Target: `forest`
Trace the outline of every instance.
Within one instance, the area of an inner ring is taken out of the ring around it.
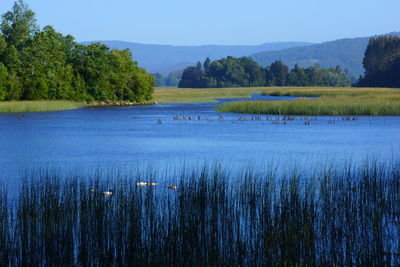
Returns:
[[[242,87],[261,86],[321,86],[342,87],[351,86],[351,81],[346,70],[344,71],[339,67],[322,69],[317,65],[305,68],[300,68],[297,64],[289,72],[289,67],[284,64],[280,61],[274,61],[271,65],[264,68],[252,59],[248,57],[235,58],[230,56],[219,60],[211,61],[208,57],[202,65],[199,61],[196,66],[187,67],[183,72],[181,81],[179,83],[179,87],[184,88]]]
[[[363,65],[365,70],[365,75],[359,79],[358,86],[367,87],[383,87],[400,88],[400,37],[392,36],[380,36],[382,37],[371,38],[367,47],[363,61]]]
[[[60,99],[85,101],[118,100],[141,102],[151,100],[154,83],[154,77],[138,66],[136,62],[132,60],[132,53],[128,50],[110,50],[106,45],[98,43],[83,45],[75,41],[73,36],[60,34],[51,26],[46,26],[41,30],[36,23],[35,13],[22,1],[18,0],[11,10],[1,16],[0,35],[0,100],[37,100],[42,99],[49,100]]]

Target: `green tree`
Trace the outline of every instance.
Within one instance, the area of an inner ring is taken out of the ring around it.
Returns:
[[[7,46],[7,43],[3,35],[1,33],[0,36],[0,61],[1,63],[4,59],[3,56]]]
[[[365,71],[365,76],[361,78],[358,84],[360,86],[383,87],[396,87],[399,82],[397,79],[397,63],[400,56],[400,38],[393,36],[381,36],[383,37],[371,38],[364,55],[363,64]]]
[[[1,30],[8,44],[15,46],[19,50],[23,48],[28,41],[34,34],[38,30],[38,26],[36,24],[35,13],[31,10],[28,7],[22,0],[17,0],[14,4],[12,11],[9,11],[2,15]]]
[[[134,100],[137,102],[141,102],[148,101],[152,99],[152,95],[154,90],[153,86],[155,85],[155,81],[153,76],[149,74],[142,68],[137,68],[135,73],[133,73],[132,79],[130,84],[131,86],[130,87],[134,93]]]
[[[0,62],[0,101],[5,99],[8,90],[9,84],[9,76],[6,68],[3,63]]]
[[[56,31],[50,26],[46,26],[42,31],[36,33],[29,45],[24,48],[21,53],[24,87],[24,99],[68,99],[71,94],[70,90],[72,90],[71,85],[71,68],[67,66],[66,61],[66,40],[64,36]]]
[[[204,73],[196,66],[197,67],[188,67],[184,69],[181,80],[179,83],[179,87],[182,88],[200,88],[205,87]]]
[[[203,64],[204,72],[208,73],[207,72],[210,66],[211,62],[210,58],[208,57],[207,57],[204,62]]]
[[[288,67],[285,65],[280,61],[276,61],[272,63],[269,69],[273,80],[275,81],[274,85],[279,86],[285,86],[286,84],[287,77],[289,72]]]

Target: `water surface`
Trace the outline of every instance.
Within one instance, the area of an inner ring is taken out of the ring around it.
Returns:
[[[327,116],[310,117],[298,116],[284,122],[280,116],[261,116],[221,113],[215,112],[216,103],[206,104],[162,104],[146,106],[94,108],[67,111],[40,113],[26,113],[22,121],[15,115],[0,116],[0,166],[1,170],[0,179],[7,182],[22,170],[30,167],[47,166],[86,169],[105,166],[128,166],[150,164],[156,168],[185,162],[224,161],[234,166],[246,164],[250,162],[267,162],[272,159],[286,165],[297,161],[307,165],[323,160],[362,160],[369,156],[384,158],[396,157],[400,148],[400,117],[371,117],[365,116],[349,117],[339,116],[335,117]]]

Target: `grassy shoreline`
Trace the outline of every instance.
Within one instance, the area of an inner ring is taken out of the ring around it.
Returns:
[[[86,102],[82,102],[62,100],[37,100],[33,101],[0,101],[0,113],[14,113],[37,112],[47,112],[54,111],[71,110],[84,108],[91,107],[97,107],[120,106],[128,106],[148,104],[152,104],[154,102],[144,103],[137,103],[126,101],[97,101],[88,103]]]
[[[4,101],[0,102],[0,113],[14,113],[37,112],[58,111],[65,110],[69,110],[78,109],[86,106],[86,104],[82,102],[65,101],[61,100],[51,101],[40,100],[38,101]]]
[[[308,115],[312,116],[323,115],[332,115],[330,116],[345,115],[392,116],[400,116],[400,89],[378,88],[282,88],[278,90],[270,88],[263,92],[263,95],[282,96],[311,97],[320,97],[315,99],[307,99],[301,98],[294,101],[242,101],[223,104],[217,110],[221,112],[257,114],[292,115]]]
[[[9,113],[40,112],[77,109],[86,107],[99,106],[109,106],[151,104],[154,103],[210,103],[217,102],[215,98],[245,98],[249,97],[253,94],[260,94],[276,96],[290,96],[305,97],[316,96],[320,98],[316,99],[299,99],[295,101],[245,101],[226,103],[218,108],[219,112],[262,114],[293,115],[400,115],[400,89],[378,88],[355,88],[287,87],[256,87],[234,88],[205,88],[201,89],[185,88],[168,88],[155,88],[153,102],[147,103],[110,102],[95,102],[91,103],[67,101],[20,101],[0,102],[0,113]]]
[[[153,99],[159,103],[211,103],[218,102],[214,99],[219,98],[242,98],[249,97],[253,94],[261,94],[267,87],[246,87],[224,88],[176,88],[160,87],[155,89]],[[279,87],[272,87],[276,90]]]

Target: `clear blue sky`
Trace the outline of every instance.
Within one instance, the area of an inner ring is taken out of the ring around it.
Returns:
[[[75,36],[78,41],[101,40],[120,40],[144,43],[183,45],[216,44],[260,44],[266,42],[289,41],[299,41],[320,42],[349,37],[361,37],[396,31],[400,31],[400,0],[261,0],[140,0],[25,0],[37,16],[38,24],[42,27],[46,25],[53,25],[58,31]],[[0,0],[0,10],[1,14],[11,9],[14,0]]]

